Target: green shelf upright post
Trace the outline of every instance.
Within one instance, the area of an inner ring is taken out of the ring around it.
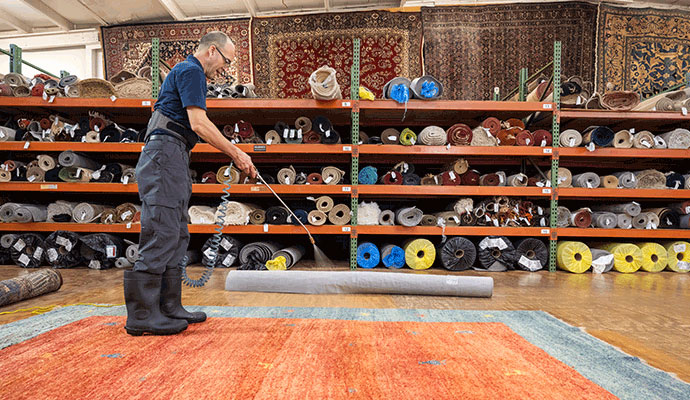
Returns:
[[[160,84],[159,77],[160,79],[160,74],[159,67],[160,69],[159,48],[159,38],[155,37],[156,38],[152,38],[151,58],[152,58],[151,72],[152,82],[152,97],[157,99],[159,94]]]
[[[354,271],[357,267],[357,253],[358,239],[356,230],[358,210],[358,190],[359,156],[358,150],[359,136],[359,96],[360,74],[360,38],[354,38],[353,43],[353,62],[351,70],[351,99],[352,103],[351,122],[352,151],[351,160],[351,207],[352,215],[351,222],[352,230],[350,233],[350,269]]]
[[[68,71],[62,70],[60,72],[60,78],[63,78],[68,76],[71,74]]]
[[[559,145],[560,123],[560,98],[561,76],[561,41],[554,42],[553,79],[553,101],[557,107],[552,114],[552,144],[553,150],[551,168],[551,187],[550,222],[550,239],[549,246],[550,250],[549,269],[550,273],[556,271],[557,225],[558,203],[558,179],[559,157],[558,149]]]
[[[493,101],[500,101],[500,88],[498,87],[494,87],[493,92]]]
[[[15,73],[22,74],[22,49],[18,46],[14,44],[10,44],[10,72]]]
[[[519,101],[524,102],[522,101],[526,101],[527,91],[528,69],[526,68],[522,68],[521,70],[520,68],[519,81]]]

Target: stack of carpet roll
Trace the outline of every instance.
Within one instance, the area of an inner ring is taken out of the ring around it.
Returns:
[[[613,270],[622,273],[633,273],[639,270],[655,273],[665,270],[681,273],[686,273],[690,271],[690,243],[683,241],[669,241],[661,243],[648,242],[632,243],[620,243],[610,242],[594,243],[589,246],[583,242],[571,241],[559,241],[557,247],[557,267],[562,270],[574,273],[583,273],[591,269],[593,273],[605,273]]]
[[[559,140],[560,147],[577,147],[584,146],[593,151],[597,147],[629,148],[646,149],[686,149],[690,148],[690,130],[679,128],[670,131],[654,134],[646,130],[636,132],[635,129],[613,131],[611,128],[604,126],[591,126],[581,132],[574,129],[567,129],[560,133]]]
[[[593,172],[586,172],[574,175],[569,169],[562,167],[558,167],[558,187],[600,188],[645,189],[686,189],[690,188],[690,174],[682,174],[671,171],[666,173],[652,169],[637,171],[621,171],[615,172],[609,175],[599,175]],[[550,170],[547,174],[548,182],[552,179]],[[542,186],[538,182],[536,186]]]
[[[345,183],[346,174],[344,170],[334,166],[326,166],[316,170],[312,167],[298,170],[290,164],[289,166],[279,169],[275,176],[268,173],[263,173],[262,176],[268,184],[295,185],[316,185],[321,184],[332,185],[336,185]],[[234,167],[226,165],[221,167],[216,171],[208,171],[201,174],[201,183],[215,184],[219,183],[240,184],[258,184],[257,178],[251,178]]]
[[[263,135],[256,131],[250,123],[245,121],[239,121],[233,124],[225,125],[222,129],[223,135],[233,143],[254,143],[259,144],[264,143],[268,145],[284,143],[291,144],[338,144],[342,143],[341,136],[335,129],[330,120],[324,116],[318,116],[312,119],[303,116],[296,119],[292,125],[282,121],[275,123],[274,127]]]
[[[675,112],[679,112],[683,110],[683,108],[690,109],[690,89],[685,88],[683,89],[657,95],[644,100],[634,107],[633,110],[638,111],[654,111]]]
[[[207,85],[207,91],[206,98],[256,98],[255,87],[253,84],[240,84],[232,85],[228,83],[211,83]]]
[[[90,111],[88,116],[71,119],[55,114],[33,118],[23,118],[8,121],[4,126],[0,127],[0,142],[11,141],[71,142],[120,142],[125,143],[138,141],[139,131],[121,126],[111,120],[99,112]]]
[[[63,151],[57,158],[46,154],[40,154],[33,160],[27,163],[10,160],[5,161],[0,167],[0,182],[21,181],[34,183],[51,182],[85,183],[89,182],[102,183],[112,183],[117,182],[125,184],[136,183],[135,167],[117,163],[101,164],[88,156],[70,151]]]
[[[47,101],[51,101],[51,98],[60,97],[80,97],[80,93],[78,88],[79,79],[76,75],[71,75],[61,78],[57,78],[43,73],[35,75],[32,79],[18,73],[9,73],[0,79],[0,96],[29,97],[29,96],[40,97]]]
[[[485,119],[478,127],[473,128],[463,123],[454,124],[447,129],[434,125],[426,127],[416,132],[410,127],[400,130],[393,128],[388,128],[382,131],[379,136],[370,136],[361,131],[359,144],[394,144],[408,146],[417,145],[440,146],[548,146],[552,144],[552,133],[541,128],[530,132],[522,120],[513,118],[502,121],[493,117]]]
[[[97,223],[110,224],[122,223],[126,224],[139,222],[141,206],[133,203],[124,203],[114,207],[86,202],[76,203],[59,200],[48,205],[49,206],[8,202],[0,206],[0,221],[7,223],[57,222]]]
[[[572,211],[562,206],[558,206],[557,226],[562,228],[567,227],[587,228],[591,227],[603,229],[687,229],[690,218],[687,214],[690,209],[682,207],[683,203],[670,205],[666,207],[643,209],[639,203],[633,201],[628,203],[610,204],[599,204],[589,208],[582,208]]]

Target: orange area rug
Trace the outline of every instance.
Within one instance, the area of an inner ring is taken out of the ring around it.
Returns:
[[[13,399],[339,399],[612,399],[616,397],[522,337],[501,322],[453,322],[379,321],[284,318],[210,318],[207,322],[191,326],[180,335],[131,337],[124,332],[125,317],[120,316],[93,316],[73,322],[0,350],[1,392]]]

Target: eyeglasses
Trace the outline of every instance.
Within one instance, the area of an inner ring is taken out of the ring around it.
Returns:
[[[230,65],[232,61],[226,57],[224,55],[218,48],[219,47],[215,47],[217,52],[220,54],[223,59],[225,63],[225,64]]]

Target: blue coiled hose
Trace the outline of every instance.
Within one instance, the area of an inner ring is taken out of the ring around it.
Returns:
[[[227,206],[230,199],[230,190],[231,188],[230,179],[228,179],[223,182],[225,186],[223,189],[224,194],[220,197],[222,201],[219,207],[219,214],[217,218],[215,230],[216,232],[212,238],[209,248],[212,253],[211,259],[201,277],[197,280],[191,279],[187,274],[186,270],[188,258],[185,254],[179,265],[181,269],[182,281],[184,284],[190,287],[202,287],[207,283],[211,276],[218,256],[218,250],[222,237],[222,233],[225,221]],[[233,166],[232,161],[227,169],[230,170]]]

